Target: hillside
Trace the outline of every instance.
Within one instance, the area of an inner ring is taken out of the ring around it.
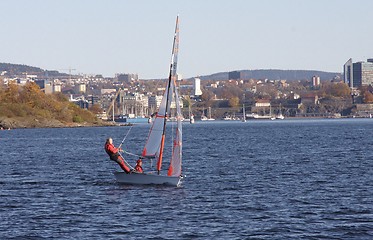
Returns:
[[[51,70],[53,71],[48,70],[44,70],[40,68],[21,64],[1,63],[0,64],[0,73],[4,71],[6,71],[5,77],[6,76],[14,76],[23,74],[27,73],[28,74],[38,75],[39,77],[50,76],[48,77],[63,76],[68,76],[68,74],[57,72],[59,71]]]
[[[28,83],[24,86],[21,86],[10,84],[8,88],[0,88],[0,127],[5,128],[19,128],[42,127],[55,127],[78,126],[84,126],[103,125],[102,121],[97,119],[93,113],[87,110],[82,109],[76,105],[68,101],[66,97],[60,93],[48,95],[44,94],[35,83]]]

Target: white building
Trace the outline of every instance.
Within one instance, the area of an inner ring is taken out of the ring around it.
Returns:
[[[61,88],[62,90],[61,85],[55,85],[57,84],[53,85],[53,92],[61,92]]]
[[[198,96],[202,95],[202,92],[200,86],[200,80],[201,82],[200,78],[194,78],[194,82],[193,89],[194,90],[193,94],[194,96]]]
[[[149,108],[151,112],[151,114],[157,111],[158,110],[162,100],[163,96],[159,95],[155,96],[150,96],[148,101],[149,105]],[[176,106],[174,99],[171,103],[170,108],[175,110]],[[181,108],[183,108],[183,102],[181,98],[180,99],[180,103],[179,101],[180,107]]]

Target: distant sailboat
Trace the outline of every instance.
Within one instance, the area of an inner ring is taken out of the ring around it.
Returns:
[[[276,120],[277,119],[283,120],[285,118],[282,114],[281,112],[280,114],[276,116]]]
[[[189,121],[192,125],[195,121],[194,118],[194,116],[191,110],[191,106],[189,104]]]
[[[205,115],[204,111],[205,113],[205,109],[203,108],[202,110],[201,121],[207,121],[208,119]]]
[[[132,173],[128,174],[123,172],[116,172],[115,177],[119,183],[132,184],[150,184],[178,186],[181,184],[182,177],[181,173],[182,169],[182,117],[179,94],[176,85],[176,75],[178,54],[179,38],[179,21],[177,16],[170,70],[166,88],[161,103],[154,119],[141,157],[145,159],[155,159],[157,163],[156,166],[156,172],[138,173]],[[171,132],[175,134],[169,150],[171,155],[167,174],[162,174],[163,157],[165,149],[166,129],[167,125],[176,125],[176,129]],[[177,122],[176,124],[167,121],[171,116],[171,104],[174,100],[176,107],[176,114],[175,118]]]
[[[209,118],[206,120],[211,121],[215,120],[215,119],[211,117],[211,107],[208,108],[208,112]]]
[[[280,103],[279,113],[276,117],[276,119],[284,120],[283,119],[285,118],[282,113],[282,110],[281,105]]]

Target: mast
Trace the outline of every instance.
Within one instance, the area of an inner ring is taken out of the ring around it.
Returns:
[[[115,101],[113,104],[112,120],[114,123],[115,121]]]
[[[163,122],[163,129],[159,154],[159,158],[157,164],[157,170],[159,175],[161,169],[162,163],[163,154],[165,137],[166,128],[166,124],[168,115],[170,115],[170,96],[171,94],[171,99],[173,93],[170,94],[171,84],[173,84],[172,80],[175,80],[177,67],[177,62],[179,39],[179,16],[177,16],[176,21],[175,31],[173,44],[171,61],[168,82],[166,92],[167,90],[166,99],[166,110]],[[176,86],[173,86],[172,90],[174,90]],[[180,100],[175,98],[175,102]]]
[[[243,104],[243,117],[242,121],[245,122],[246,122],[246,117],[245,108],[245,104]]]

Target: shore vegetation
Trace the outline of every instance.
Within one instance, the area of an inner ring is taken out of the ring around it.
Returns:
[[[36,127],[29,124],[39,127],[43,127],[43,124],[50,127],[56,126],[57,127],[82,124],[99,124],[100,120],[98,120],[95,114],[88,110],[81,108],[73,103],[69,102],[66,96],[61,93],[46,94],[40,89],[38,85],[32,82],[29,82],[23,86],[19,86],[15,84],[10,84],[6,87],[0,87],[0,125],[14,125],[13,127]],[[5,124],[1,122],[1,121],[6,122]]]

